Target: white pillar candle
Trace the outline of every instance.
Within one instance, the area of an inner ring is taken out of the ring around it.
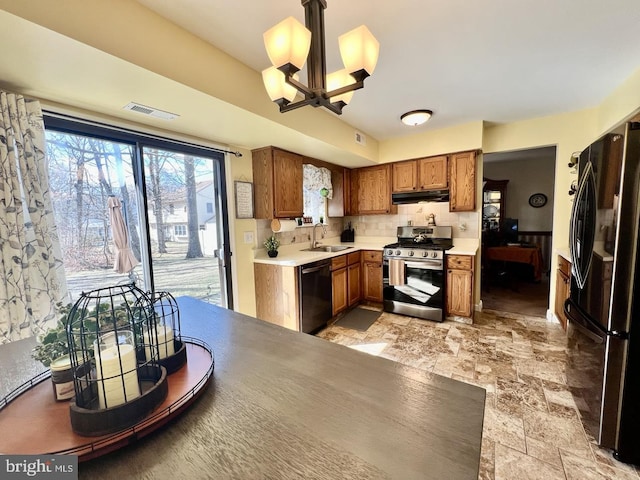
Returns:
[[[146,360],[151,360],[151,343],[156,344],[156,338],[159,348],[159,359],[163,359],[175,354],[174,343],[174,336],[173,331],[170,327],[163,325],[158,325],[156,328],[144,333],[145,352]]]
[[[94,349],[96,361],[97,384],[100,408],[113,407],[132,400],[140,396],[140,391],[136,366],[137,362],[134,347],[128,344],[112,345],[100,350],[100,346],[95,342]]]

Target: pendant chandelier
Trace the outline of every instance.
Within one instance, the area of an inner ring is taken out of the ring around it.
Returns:
[[[322,106],[339,115],[344,107],[351,100],[354,91],[363,87],[364,79],[373,73],[378,59],[379,43],[364,24],[340,36],[338,40],[341,56],[345,68],[326,75],[324,11],[327,5],[325,0],[301,0],[305,12],[305,26],[292,17],[287,18],[264,33],[264,42],[270,60],[273,66],[262,72],[265,87],[272,101],[278,104],[282,113],[308,105],[315,107]],[[307,85],[300,83],[297,73],[307,60]],[[304,98],[292,104],[298,92],[304,94]]]

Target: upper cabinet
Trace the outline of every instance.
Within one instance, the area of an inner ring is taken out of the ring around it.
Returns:
[[[448,164],[448,156],[438,156],[436,157],[432,157],[420,159],[417,161],[418,165],[418,174],[420,189],[422,190],[439,189],[445,189],[448,185],[448,172],[447,168]]]
[[[303,157],[297,154],[273,147],[265,147],[252,151],[255,218],[260,219],[285,218],[301,217],[303,213],[303,175],[302,171]]]
[[[392,204],[391,198],[392,182],[392,165],[390,164],[375,166],[356,169],[351,172],[352,198],[352,214],[386,214],[397,213],[397,206]],[[356,206],[357,211],[353,211],[354,204],[353,201],[354,197],[357,199]]]
[[[601,185],[598,191],[598,208],[603,209],[610,209],[614,208],[614,196],[619,193],[619,187],[621,179],[621,167],[623,154],[624,136],[615,134],[609,134],[604,137],[602,144],[603,166],[600,178]]]
[[[447,177],[447,156],[439,156],[398,162],[392,164],[393,172],[393,193],[399,193],[415,191],[438,189],[446,189],[448,184]]]
[[[406,192],[414,191],[418,189],[418,174],[417,161],[414,160],[392,163],[393,193]]]
[[[465,211],[474,211],[476,206],[476,151],[469,151],[449,155],[449,177],[450,211],[460,212]]]
[[[330,218],[347,216],[351,214],[351,184],[350,169],[337,166],[331,169],[332,173],[332,183],[333,193],[332,198],[327,200],[327,213]]]

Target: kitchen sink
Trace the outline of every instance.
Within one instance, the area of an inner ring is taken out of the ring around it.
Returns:
[[[352,246],[334,245],[321,245],[314,248],[302,249],[302,251],[319,252],[337,252],[353,248]]]

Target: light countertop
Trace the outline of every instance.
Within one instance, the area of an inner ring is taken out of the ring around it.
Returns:
[[[596,241],[594,244],[593,253],[599,257],[600,257],[603,262],[613,262],[614,256],[606,251],[604,248],[604,242],[600,241]],[[569,262],[572,262],[572,260],[569,247],[557,248],[555,252]]]
[[[342,245],[352,247],[338,252],[315,252],[303,251],[302,249],[310,248],[308,243],[281,246],[277,257],[273,258],[269,257],[264,249],[258,249],[255,254],[254,263],[259,263],[286,266],[298,266],[362,250],[375,250],[382,251],[385,245],[397,242],[397,237],[362,237],[356,237],[356,242],[342,243],[339,237],[328,238],[321,241],[321,245]],[[470,238],[453,238],[454,247],[445,253],[449,255],[476,255],[479,247],[479,240]]]

